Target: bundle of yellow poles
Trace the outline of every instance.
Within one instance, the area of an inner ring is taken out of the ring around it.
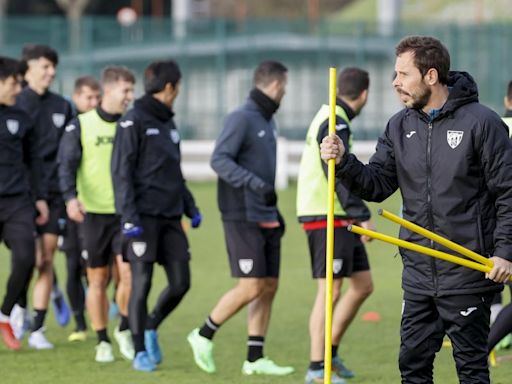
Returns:
[[[379,210],[378,213],[385,218],[390,220],[413,232],[417,233],[458,253],[465,256],[471,260],[426,247],[413,243],[359,227],[355,225],[350,226],[348,230],[355,233],[396,245],[401,248],[407,249],[466,267],[486,273],[490,272],[494,265],[491,260],[472,251],[456,243],[402,218],[391,213],[385,210]]]

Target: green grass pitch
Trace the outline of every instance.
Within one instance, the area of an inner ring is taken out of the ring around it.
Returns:
[[[186,336],[191,329],[200,325],[220,296],[234,284],[229,274],[221,223],[216,204],[215,183],[190,183],[191,188],[204,217],[202,228],[189,231],[192,257],[192,288],[178,308],[160,327],[160,341],[164,358],[157,373],[141,373],[133,371],[130,364],[122,359],[116,349],[116,362],[103,365],[94,362],[95,335],[89,330],[89,339],[84,343],[69,344],[67,337],[72,330],[72,323],[64,329],[58,326],[51,311],[48,315],[47,336],[56,345],[52,351],[35,351],[28,348],[25,338],[23,350],[13,353],[0,344],[0,383],[66,383],[137,384],[162,382],[187,384],[204,383],[303,383],[309,352],[308,319],[316,288],[311,276],[305,236],[295,217],[295,185],[279,193],[279,204],[287,223],[287,230],[283,241],[280,288],[274,304],[272,318],[264,352],[280,364],[288,364],[296,367],[296,373],[285,378],[243,377],[240,371],[246,352],[246,311],[241,312],[223,326],[216,336],[214,352],[219,373],[212,375],[205,374],[194,365]],[[397,360],[398,353],[401,298],[400,278],[402,266],[395,247],[375,242],[368,247],[376,291],[366,302],[343,340],[341,353],[347,364],[357,375],[350,383],[363,383],[388,384],[400,382]],[[435,364],[435,382],[442,384],[457,383],[451,349],[443,348],[437,356]],[[492,370],[493,383],[510,383],[512,379],[512,362],[504,362]],[[0,297],[3,297],[10,262],[4,246],[0,250]],[[153,304],[165,281],[163,273],[157,268],[149,304]],[[375,222],[379,231],[393,235],[398,233],[397,226],[375,216]],[[383,319],[377,323],[362,322],[361,315],[368,311],[378,311]],[[400,203],[396,195],[378,206],[397,213]],[[61,288],[65,280],[64,255],[59,253],[56,258]],[[110,336],[116,323],[110,323]],[[377,205],[372,203],[372,212],[376,211]]]

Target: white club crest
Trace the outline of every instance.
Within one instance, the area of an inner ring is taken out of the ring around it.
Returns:
[[[145,242],[133,242],[132,245],[132,249],[134,253],[137,257],[141,257],[145,254],[147,246],[147,243]]]
[[[170,137],[173,143],[178,144],[180,140],[180,136],[177,130],[173,129],[170,132]]]
[[[55,127],[60,128],[64,125],[65,121],[65,115],[61,113],[53,113],[52,116],[52,120]]]
[[[239,262],[239,266],[241,271],[245,274],[249,274],[253,268],[253,260],[251,259],[240,259]]]
[[[461,142],[463,137],[463,131],[454,131],[448,130],[447,133],[447,141],[449,145],[452,149],[456,148]]]
[[[336,274],[340,272],[342,268],[343,264],[343,259],[334,259],[333,262],[333,273]]]
[[[82,249],[81,256],[84,260],[88,260],[88,251],[84,249],[83,251]]]
[[[14,135],[18,132],[19,128],[19,123],[17,120],[11,119],[7,119],[6,121],[6,125],[9,132],[13,135]]]

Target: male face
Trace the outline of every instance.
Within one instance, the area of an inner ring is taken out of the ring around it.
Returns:
[[[31,88],[46,90],[49,89],[55,77],[56,73],[56,69],[55,65],[51,61],[44,57],[39,57],[41,58],[29,60],[27,63],[28,67],[27,71],[25,75],[26,80]]]
[[[261,91],[264,93],[279,105],[286,91],[287,79],[287,75],[285,72],[282,79],[278,80],[278,79],[272,81],[271,83],[264,87],[260,87]]]
[[[414,54],[410,51],[403,53],[396,58],[395,67],[395,77],[392,84],[398,94],[401,101],[407,108],[422,109],[429,102],[431,95],[431,88],[425,83],[424,78],[414,63]]]
[[[86,85],[84,85],[75,92],[73,93],[72,98],[75,105],[79,113],[84,113],[95,108],[98,104],[100,99],[100,89],[94,89]]]
[[[111,110],[110,113],[117,113],[121,114],[124,113],[133,99],[134,95],[134,83],[121,79],[114,82],[108,83],[103,85],[104,90],[103,101],[108,104]]]
[[[20,82],[17,76],[13,75],[1,80],[0,81],[0,104],[8,106],[13,106],[16,101],[16,97],[19,93],[21,89]]]

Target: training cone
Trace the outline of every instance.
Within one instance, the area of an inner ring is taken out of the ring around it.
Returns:
[[[381,317],[379,313],[374,311],[369,311],[371,312],[367,312],[362,315],[362,319],[363,321],[372,322],[379,322],[381,319]]]

